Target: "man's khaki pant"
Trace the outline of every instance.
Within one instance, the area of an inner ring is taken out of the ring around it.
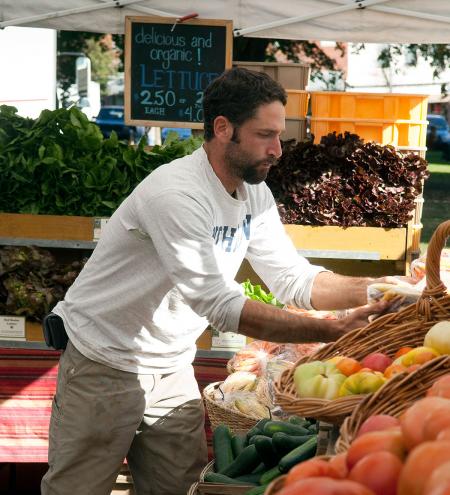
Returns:
[[[129,465],[137,495],[185,495],[190,485],[197,480],[201,470],[207,462],[203,405],[191,365],[178,372],[166,375],[141,375],[117,370],[87,359],[70,342],[61,357],[56,395],[53,401],[49,435],[49,469],[41,483],[41,495],[106,495],[110,493],[125,457]]]

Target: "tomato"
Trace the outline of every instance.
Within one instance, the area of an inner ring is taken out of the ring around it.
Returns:
[[[289,485],[301,479],[312,477],[328,477],[336,479],[342,478],[339,473],[329,462],[322,459],[314,459],[314,458],[300,463],[293,467],[288,473],[285,482],[285,486]]]
[[[276,495],[375,495],[374,492],[360,484],[349,480],[339,480],[323,477],[317,477],[315,478],[309,478],[298,481],[280,490]]]
[[[446,441],[435,441],[431,442],[424,442],[413,449],[406,460],[399,479],[398,488],[398,495],[423,495],[425,487],[433,471],[441,465],[450,461],[450,442]]]
[[[400,459],[395,455],[390,452],[381,451],[369,454],[356,463],[348,475],[348,479],[358,482],[369,488],[377,495],[396,495],[398,481],[403,465]]]

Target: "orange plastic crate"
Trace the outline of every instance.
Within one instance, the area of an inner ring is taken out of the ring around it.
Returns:
[[[427,117],[427,113],[428,95],[384,93],[363,93],[341,92],[311,92],[311,114],[313,118],[367,119],[376,119],[396,121],[401,120],[424,121]]]
[[[287,89],[287,103],[285,108],[286,110],[286,118],[291,119],[305,119],[308,110],[309,94],[307,91],[297,90],[291,90]]]
[[[398,120],[394,121],[372,120],[357,120],[314,118],[312,117],[310,125],[311,133],[315,136],[314,141],[318,143],[321,137],[335,131],[337,134],[347,131],[356,134],[366,141],[374,141],[383,145],[388,145],[410,147],[424,147],[426,144],[426,137],[427,121],[416,121]]]

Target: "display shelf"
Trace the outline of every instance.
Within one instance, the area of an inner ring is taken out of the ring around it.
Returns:
[[[394,228],[388,229],[377,227],[355,227],[321,226],[291,225],[285,225],[285,230],[294,243],[299,253],[307,257],[319,258],[374,260],[406,260],[406,250],[407,228]]]
[[[76,249],[93,250],[97,243],[94,241],[61,240],[52,239],[30,238],[24,237],[20,238],[16,237],[0,237],[0,245],[25,246],[34,246],[46,248],[53,248]]]
[[[6,340],[0,339],[0,348],[11,349],[26,349],[49,350],[54,350],[47,346],[45,342],[37,341],[26,341]],[[202,349],[198,349],[196,352],[196,358],[209,358],[213,357],[219,359],[230,359],[235,355],[235,351],[214,350]]]
[[[48,215],[25,214],[15,213],[0,213],[0,238],[20,238],[43,239],[66,241],[92,241],[94,238],[94,223],[95,219],[91,217]]]

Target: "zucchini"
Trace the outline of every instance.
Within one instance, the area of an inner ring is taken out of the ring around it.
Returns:
[[[314,434],[317,433],[319,428],[318,427],[318,423],[314,423],[316,424],[312,424],[306,428],[310,431],[310,432]]]
[[[207,482],[211,483],[232,484],[237,484],[242,485],[249,484],[253,484],[255,483],[250,483],[234,479],[219,473],[213,472],[207,472],[204,477],[204,481]]]
[[[259,482],[262,485],[266,485],[270,483],[273,480],[282,474],[279,469],[278,465],[263,473],[261,476]]]
[[[252,474],[258,474],[260,475],[267,470],[267,469],[264,464],[264,463],[261,462],[251,473]]]
[[[310,433],[308,429],[301,426],[293,424],[288,422],[280,421],[268,421],[264,426],[263,433],[264,435],[272,437],[274,433],[278,432],[282,432],[291,435],[307,435]]]
[[[311,425],[311,422],[308,420],[299,416],[295,415],[291,415],[288,419],[288,422],[292,424],[294,424],[307,428]]]
[[[312,434],[299,436],[294,436],[281,432],[276,432],[272,437],[272,445],[275,451],[281,456],[285,455],[297,447],[303,444],[313,436]]]
[[[278,465],[279,470],[283,473],[288,472],[293,466],[314,456],[317,448],[317,435],[312,435],[307,441],[290,452],[283,457],[280,461]]]
[[[261,476],[261,473],[249,473],[251,474],[246,474],[239,476],[233,479],[238,480],[244,482],[251,483],[257,485],[259,485],[259,481]]]
[[[236,434],[231,439],[231,445],[233,456],[233,458],[235,458],[244,450],[245,446],[245,440],[246,440],[245,436],[240,435]]]
[[[215,460],[215,471],[220,472],[233,462],[233,455],[231,443],[231,432],[228,426],[222,424],[217,426],[213,433],[213,449]]]
[[[254,444],[258,453],[266,468],[271,468],[277,464],[281,457],[274,449],[271,438],[263,435],[255,435],[251,440],[255,439]]]
[[[255,445],[248,445],[236,458],[233,462],[223,469],[220,473],[230,477],[234,478],[241,475],[250,473],[254,469],[261,463],[261,459],[256,449]]]
[[[245,493],[244,495],[264,495],[265,491],[266,490],[268,485],[261,485],[263,486],[258,486],[253,488],[246,492]]]
[[[251,437],[257,434],[262,434],[264,426],[271,419],[265,418],[260,420],[248,431],[246,435],[247,443],[248,443]]]

